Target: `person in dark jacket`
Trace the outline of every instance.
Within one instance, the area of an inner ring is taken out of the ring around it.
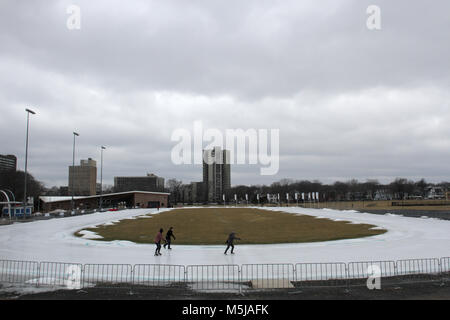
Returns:
[[[156,248],[155,252],[155,256],[163,255],[160,253],[161,247],[161,242],[163,238],[163,229],[161,228],[157,234],[155,240]]]
[[[168,249],[171,250],[171,246],[170,248],[171,242],[171,237],[172,239],[172,236],[175,241],[176,239],[173,233],[173,227],[170,227],[170,228],[167,233],[166,236],[166,241],[164,245],[164,247],[165,249],[167,245],[168,247]]]
[[[231,232],[226,242],[227,246],[226,250],[225,250],[224,254],[227,254],[227,252],[231,246],[231,254],[234,254],[234,240],[241,240],[240,238],[236,237],[236,233],[235,232]]]

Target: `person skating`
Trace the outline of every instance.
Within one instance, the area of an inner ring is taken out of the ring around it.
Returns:
[[[171,246],[170,248],[171,242],[171,237],[172,239],[172,236],[175,241],[176,239],[173,233],[173,227],[170,227],[170,228],[167,233],[166,236],[166,241],[164,245],[164,247],[165,249],[167,245],[168,247],[168,249],[171,250]]]
[[[161,228],[157,234],[155,240],[156,248],[155,252],[155,256],[163,255],[160,253],[161,247],[161,243],[163,236],[163,229]]]
[[[226,242],[227,246],[226,250],[225,250],[224,254],[227,254],[227,252],[231,246],[231,254],[234,254],[234,240],[241,240],[240,238],[236,237],[236,233],[234,232],[232,232],[229,236]]]

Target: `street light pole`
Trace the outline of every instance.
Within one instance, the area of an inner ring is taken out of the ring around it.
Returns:
[[[27,113],[27,126],[26,141],[26,145],[25,164],[25,168],[24,187],[24,196],[23,200],[24,212],[24,216],[25,218],[27,199],[27,165],[28,151],[28,147],[29,137],[28,139],[29,133],[29,117],[30,113],[34,115],[35,114],[37,114],[35,112],[29,109],[25,109],[25,110]]]
[[[74,183],[75,165],[75,137],[80,135],[76,132],[73,132],[74,137],[73,138],[73,159],[72,172],[71,189],[72,189],[71,196],[72,196],[71,203],[71,214],[73,213],[74,209]]]
[[[102,210],[102,201],[103,203],[102,196],[103,192],[102,187],[103,168],[103,150],[107,149],[105,148],[107,147],[101,146],[101,179],[100,196],[100,213]]]

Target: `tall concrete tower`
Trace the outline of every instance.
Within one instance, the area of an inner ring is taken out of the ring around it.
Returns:
[[[203,182],[205,186],[206,194],[206,200],[209,202],[221,202],[223,193],[231,187],[231,177],[230,154],[229,150],[223,150],[219,147],[215,147],[211,150],[203,150]]]
[[[89,196],[96,195],[97,170],[96,165],[96,161],[90,158],[86,160],[81,160],[79,166],[69,166],[69,185],[68,183],[69,194],[72,194],[72,186],[75,195],[80,196]]]

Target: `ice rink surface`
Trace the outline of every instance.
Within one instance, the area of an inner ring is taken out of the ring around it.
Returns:
[[[321,218],[349,221],[355,223],[373,224],[389,231],[385,234],[366,238],[299,244],[241,245],[237,242],[234,255],[224,255],[225,244],[221,246],[178,246],[175,240],[172,244],[173,250],[161,250],[162,256],[154,257],[155,244],[137,244],[125,241],[102,242],[91,239],[74,237],[73,233],[83,228],[125,220],[148,214],[157,214],[170,209],[162,209],[158,212],[154,209],[137,209],[114,212],[95,213],[88,215],[37,221],[26,223],[17,223],[0,227],[0,260],[20,260],[79,263],[108,264],[169,264],[173,265],[246,264],[329,262],[346,262],[392,260],[420,258],[437,258],[450,256],[450,221],[426,218],[411,218],[391,214],[379,215],[349,211],[341,211],[326,209],[308,209],[295,207],[261,208],[268,210],[279,210],[295,214],[304,214]],[[149,230],[149,235],[154,236],[158,230]],[[245,231],[238,236],[245,239]]]

